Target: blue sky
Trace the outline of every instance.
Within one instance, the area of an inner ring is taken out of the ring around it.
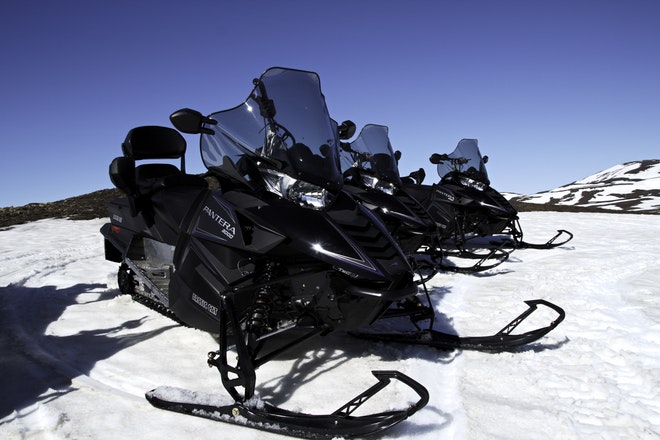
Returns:
[[[130,127],[153,124],[169,126],[168,114],[181,107],[193,107],[206,114],[239,104],[249,93],[252,79],[273,65],[317,71],[331,115],[337,120],[352,119],[359,127],[370,122],[389,126],[393,146],[403,151],[402,174],[425,167],[429,182],[438,180],[428,158],[432,152],[450,152],[461,138],[477,138],[482,152],[490,156],[489,173],[495,189],[528,194],[560,186],[625,161],[660,158],[660,0],[558,0],[554,1],[442,0],[373,1],[339,0],[328,2],[293,0],[263,1],[190,0],[74,1],[23,0],[0,5],[0,149],[0,206],[52,201],[112,186],[106,171],[111,160],[121,154],[120,145]],[[186,136],[189,146],[187,157],[189,172],[203,172],[196,136]]]

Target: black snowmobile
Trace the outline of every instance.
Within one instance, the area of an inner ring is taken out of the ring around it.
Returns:
[[[440,270],[464,273],[472,273],[496,267],[508,258],[508,253],[499,249],[493,249],[482,255],[477,263],[467,267],[457,265],[446,260],[441,241],[445,237],[451,234],[455,219],[449,216],[455,215],[452,206],[424,206],[404,188],[398,169],[398,163],[402,152],[393,150],[388,134],[388,126],[368,124],[363,127],[357,138],[349,143],[342,142],[341,155],[342,170],[345,178],[344,188],[382,219],[405,253],[413,258],[413,267],[418,271],[424,273],[422,280],[428,279]]]
[[[413,256],[427,237],[437,236],[437,227],[421,204],[400,190],[401,183],[396,164],[396,160],[387,136],[387,127],[370,124],[364,127],[354,141],[341,143],[340,161],[344,178],[344,190],[369,209],[380,218],[387,227],[390,233],[397,241],[406,255]]]
[[[415,184],[406,186],[416,194],[425,206],[443,204],[453,209],[455,216],[451,229],[452,234],[447,236],[460,248],[464,251],[467,243],[472,239],[475,243],[479,237],[488,237],[493,244],[512,246],[518,248],[548,249],[563,245],[572,239],[573,235],[564,229],[558,230],[556,235],[543,244],[535,244],[524,241],[517,211],[502,194],[491,187],[486,168],[488,156],[482,157],[475,139],[462,139],[451,154],[433,154],[429,159],[431,163],[436,164],[440,182],[430,186],[421,185],[420,176],[412,176],[413,180],[417,177]]]
[[[209,353],[208,364],[218,369],[224,386],[235,402],[227,406],[212,406],[193,401],[172,401],[158,389],[146,394],[151,403],[159,407],[302,437],[361,436],[388,428],[412,415],[429,401],[424,386],[397,371],[374,371],[378,383],[329,415],[313,415],[290,412],[277,407],[250,404],[255,388],[255,369],[299,343],[334,330],[352,330],[372,323],[394,303],[418,294],[407,259],[384,227],[368,210],[342,191],[336,127],[329,117],[316,73],[274,68],[262,74],[246,101],[234,108],[205,116],[187,108],[173,113],[170,120],[181,132],[201,134],[201,155],[216,189],[210,189],[205,178],[184,173],[185,140],[175,129],[147,125],[130,130],[122,146],[124,155],[115,159],[110,166],[111,181],[128,195],[109,204],[111,222],[103,227],[107,259],[121,263],[118,276],[120,290],[190,326],[219,335],[220,350]],[[420,400],[405,409],[355,417],[351,413],[395,378],[416,391]],[[161,163],[135,164],[138,159],[181,159],[181,167]]]
[[[127,195],[109,204],[111,222],[103,226],[106,259],[120,263],[118,282],[121,291],[186,325],[217,334],[219,349],[208,354],[207,364],[218,369],[223,385],[234,402],[227,404],[214,403],[201,393],[172,392],[166,387],[147,392],[147,399],[157,407],[284,434],[305,437],[353,437],[379,432],[406,419],[428,403],[428,391],[419,383],[397,371],[373,371],[378,382],[329,415],[314,415],[289,411],[254,399],[257,368],[310,338],[336,330],[354,332],[384,318],[408,317],[414,322],[432,318],[432,307],[422,306],[407,257],[379,219],[342,189],[343,180],[339,165],[339,128],[329,117],[318,76],[312,72],[271,67],[257,80],[247,99],[238,106],[206,116],[186,108],[173,113],[169,119],[180,132],[200,134],[201,156],[208,170],[206,178],[185,174],[185,140],[177,131],[165,127],[145,126],[131,129],[122,145],[123,155],[110,164],[110,180]],[[429,330],[398,334],[372,334],[360,336],[446,348],[503,350],[539,339],[559,324],[564,316],[563,310],[542,300],[527,301],[529,308],[494,336],[464,338]],[[354,417],[355,410],[393,381],[403,382],[419,399],[404,409]],[[519,334],[511,332],[541,304],[555,310],[559,317],[548,326]],[[181,159],[180,167],[159,160]],[[159,162],[135,165],[140,160]]]

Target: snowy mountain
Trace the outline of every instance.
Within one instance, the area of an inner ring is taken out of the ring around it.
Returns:
[[[620,164],[585,178],[552,190],[524,196],[513,196],[512,202],[531,204],[545,204],[557,206],[625,212],[660,214],[660,160],[643,160]]]

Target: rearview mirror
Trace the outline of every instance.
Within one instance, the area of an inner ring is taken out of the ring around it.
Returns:
[[[344,140],[350,139],[354,135],[356,131],[356,127],[355,123],[349,120],[345,120],[338,127],[339,139]]]
[[[436,165],[440,163],[442,159],[441,155],[437,153],[433,153],[430,157],[429,160],[432,164],[436,164]]]
[[[205,124],[216,125],[217,121],[203,116],[200,112],[188,108],[184,108],[176,111],[170,115],[170,120],[174,127],[181,132],[191,134],[197,134],[201,133],[210,134],[214,134],[214,131],[201,125]]]

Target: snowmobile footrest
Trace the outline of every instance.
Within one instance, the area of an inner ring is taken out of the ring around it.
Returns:
[[[372,371],[378,382],[331,414],[325,415],[317,415],[295,412],[276,407],[252,398],[246,402],[233,402],[230,397],[212,395],[171,387],[159,387],[145,394],[147,399],[154,407],[271,432],[303,438],[359,437],[380,432],[406,419],[428,403],[429,395],[425,387],[402,373],[395,371]],[[405,409],[353,417],[351,413],[389,384],[392,378],[398,380],[414,390],[420,398],[416,403]]]

